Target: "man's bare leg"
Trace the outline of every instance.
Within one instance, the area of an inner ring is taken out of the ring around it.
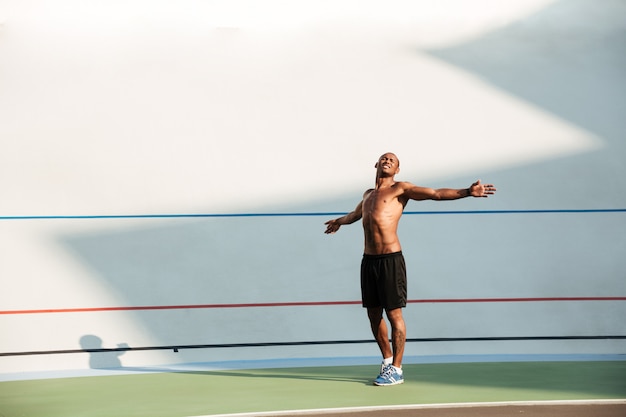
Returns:
[[[395,308],[397,309],[387,310],[386,313],[391,325],[392,330],[391,334],[393,350],[393,366],[401,369],[406,339],[406,328],[402,313],[402,308]]]
[[[381,352],[383,359],[392,357],[393,354],[389,340],[388,328],[383,317],[383,308],[367,308],[367,312],[372,332]]]

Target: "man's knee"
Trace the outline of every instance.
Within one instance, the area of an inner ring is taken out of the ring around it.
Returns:
[[[392,325],[396,324],[400,325],[404,322],[402,312],[402,308],[395,308],[397,309],[386,310],[386,313],[387,317]]]

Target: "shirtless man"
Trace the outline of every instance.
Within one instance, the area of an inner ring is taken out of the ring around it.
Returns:
[[[481,184],[479,179],[468,188],[460,189],[438,189],[416,186],[408,182],[397,182],[393,179],[400,169],[400,162],[394,153],[384,153],[375,165],[377,170],[375,188],[365,191],[362,200],[353,211],[344,216],[326,222],[327,227],[324,233],[331,234],[337,232],[341,226],[351,224],[362,219],[365,241],[364,253],[361,265],[361,286],[363,307],[366,308],[372,331],[383,357],[380,374],[374,381],[375,385],[384,386],[400,384],[404,382],[401,368],[406,338],[406,330],[402,312],[407,300],[406,270],[401,247],[397,234],[397,227],[404,208],[409,200],[453,200],[468,197],[487,197],[497,191],[492,184]],[[387,325],[383,317],[384,310],[391,326],[391,345]]]

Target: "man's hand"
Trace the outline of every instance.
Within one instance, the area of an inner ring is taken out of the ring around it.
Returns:
[[[488,195],[492,195],[496,193],[496,188],[491,184],[481,184],[480,180],[478,180],[470,186],[469,191],[469,195],[473,197],[482,197],[486,198]]]
[[[324,233],[329,234],[335,233],[340,228],[341,224],[338,223],[337,219],[335,219],[326,222],[324,223],[328,226],[327,227]]]

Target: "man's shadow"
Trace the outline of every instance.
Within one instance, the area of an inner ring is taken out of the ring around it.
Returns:
[[[356,374],[350,375],[343,374],[339,372],[335,374],[332,372],[316,372],[315,368],[308,370],[300,369],[296,372],[283,371],[279,369],[268,370],[260,372],[251,372],[243,370],[234,370],[186,371],[172,371],[178,373],[183,373],[197,375],[203,375],[215,377],[232,377],[255,378],[284,379],[312,380],[338,382],[349,382],[360,383],[366,385],[372,385],[373,378],[369,378],[363,375]]]
[[[300,368],[296,371],[291,371],[279,369],[261,370],[256,372],[244,370],[185,370],[175,367],[160,366],[154,367],[123,367],[119,357],[131,349],[126,343],[119,343],[116,348],[102,348],[103,343],[100,337],[93,335],[85,335],[80,338],[80,344],[83,351],[90,353],[89,366],[93,369],[106,369],[111,370],[163,373],[173,373],[210,376],[215,377],[271,378],[284,379],[317,380],[341,382],[353,382],[371,385],[372,379],[358,373],[348,375],[343,372],[330,372],[326,369],[314,367],[304,369]]]
[[[86,352],[90,353],[89,364],[90,368],[95,369],[107,369],[122,368],[122,364],[119,357],[125,353],[125,350],[109,349],[102,348],[102,339],[94,335],[85,335],[80,338],[80,347]],[[118,349],[128,348],[128,344],[122,343],[118,345]]]

